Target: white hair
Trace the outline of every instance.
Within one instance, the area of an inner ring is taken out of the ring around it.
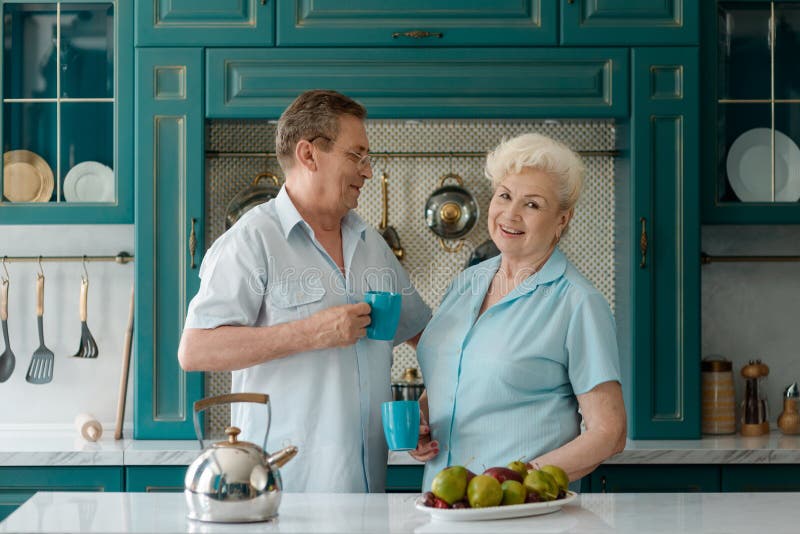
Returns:
[[[495,190],[508,175],[521,173],[525,169],[539,170],[557,179],[557,190],[560,210],[572,210],[577,203],[583,187],[585,167],[579,155],[562,143],[538,133],[528,133],[509,139],[504,139],[487,157],[485,173]]]

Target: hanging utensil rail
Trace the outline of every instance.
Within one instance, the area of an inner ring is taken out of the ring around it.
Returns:
[[[370,155],[373,160],[380,157],[395,158],[479,158],[486,157],[487,151],[475,151],[473,152],[371,152]],[[275,152],[235,152],[213,151],[206,151],[205,155],[209,158],[237,157],[254,158],[276,158]],[[577,153],[583,157],[617,157],[621,154],[619,150],[578,150]]]
[[[113,262],[121,264],[126,264],[134,261],[135,256],[123,251],[114,256],[91,256],[87,255],[79,256],[0,256],[0,262],[14,263],[25,262]]]

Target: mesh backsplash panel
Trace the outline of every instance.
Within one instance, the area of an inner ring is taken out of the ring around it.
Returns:
[[[357,211],[371,225],[378,227],[382,210],[379,174],[385,170],[389,183],[389,224],[397,229],[405,254],[403,263],[423,299],[435,310],[452,277],[462,270],[473,249],[487,239],[486,216],[492,189],[483,172],[485,157],[471,158],[430,157],[377,159],[373,164],[374,179],[367,182],[362,190]],[[615,129],[613,121],[505,121],[483,120],[428,120],[422,121],[368,120],[367,128],[371,152],[488,152],[504,138],[528,132],[538,132],[562,141],[575,150],[607,151],[615,149]],[[614,310],[614,230],[615,210],[613,157],[585,157],[587,171],[585,187],[569,231],[559,246],[581,272],[602,292]],[[482,214],[459,253],[443,251],[437,237],[426,226],[423,213],[426,199],[439,185],[439,178],[450,171],[464,178],[464,184],[477,198]],[[266,170],[283,176],[275,158],[231,157],[209,157],[206,161],[206,246],[210,245],[223,232],[226,207],[235,194],[247,187],[255,175]],[[271,121],[228,120],[207,122],[206,149],[211,152],[274,152],[275,123]],[[391,380],[398,380],[406,367],[417,367],[415,353],[407,344],[395,348]],[[206,395],[216,395],[230,392],[230,373],[207,373]],[[207,424],[211,435],[218,436],[229,422],[229,409],[223,408],[208,413]]]

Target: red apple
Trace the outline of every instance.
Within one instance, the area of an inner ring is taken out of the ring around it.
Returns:
[[[513,480],[522,483],[523,479],[520,474],[508,468],[504,467],[492,467],[488,469],[482,474],[491,476],[497,480],[501,484],[507,480]]]

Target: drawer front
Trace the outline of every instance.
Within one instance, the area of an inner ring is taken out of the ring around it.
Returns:
[[[656,466],[644,465],[616,465],[614,466],[601,466],[591,474],[591,492],[596,493],[639,493],[662,492],[720,492],[720,467],[707,465],[660,465]]]
[[[104,467],[40,467],[0,467],[0,519],[6,517],[35,493],[41,491],[123,491],[123,467],[112,466]]]
[[[557,41],[557,0],[494,0],[490,2],[477,2],[471,0],[382,0],[378,3],[374,0],[281,0],[277,5],[277,46],[381,46],[404,47],[511,45],[516,46],[539,45],[555,45]]]
[[[175,492],[182,492],[184,489],[184,479],[187,468],[186,466],[167,466],[163,467],[141,466],[129,466],[125,468],[126,476],[125,484],[127,492],[144,492],[148,493]]]

